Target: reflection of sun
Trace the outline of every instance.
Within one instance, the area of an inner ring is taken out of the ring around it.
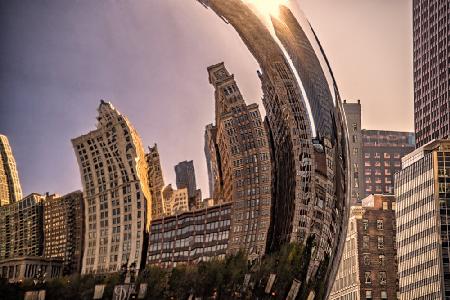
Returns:
[[[277,17],[279,13],[279,6],[282,5],[287,5],[288,1],[289,0],[244,0],[244,2],[254,5],[258,10],[260,13],[266,16],[273,16]]]

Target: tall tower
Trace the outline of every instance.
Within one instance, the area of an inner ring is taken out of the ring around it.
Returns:
[[[14,157],[8,139],[5,135],[0,135],[0,206],[6,205],[17,201],[21,200],[22,196],[22,191],[21,187]]]
[[[359,99],[356,103],[351,103],[344,100],[343,106],[345,113],[348,127],[349,141],[349,147],[352,158],[351,173],[351,200],[352,198],[351,204],[353,205],[360,202],[362,198],[364,198],[364,175],[362,143],[361,124],[361,104]]]
[[[223,184],[220,188],[223,192],[223,201],[232,203],[232,217],[228,251],[234,252],[240,249],[245,250],[249,254],[261,255],[265,253],[267,235],[270,222],[271,195],[270,166],[270,152],[267,137],[257,104],[246,104],[234,79],[234,75],[230,75],[222,62],[215,65],[208,67],[209,81],[215,89],[216,131],[216,141],[209,143],[217,146],[220,163]]]
[[[450,210],[450,140],[434,140],[402,158],[402,170],[395,175],[395,191],[397,202],[396,215],[397,229],[398,265],[400,300],[415,299],[450,299],[450,272],[449,263],[450,247],[449,243],[450,221],[448,214]]]
[[[185,161],[178,163],[175,167],[176,179],[176,183],[177,189],[187,188],[188,190],[189,197],[191,198],[195,197],[196,186],[195,171],[193,162],[192,160],[190,161]]]
[[[72,140],[73,145],[79,166],[83,188],[85,220],[85,233],[84,252],[82,266],[82,274],[94,273],[117,272],[123,264],[130,265],[134,262],[139,270],[145,262],[145,253],[143,253],[143,246],[151,218],[151,197],[149,189],[147,165],[144,151],[139,135],[125,116],[121,115],[119,111],[110,103],[102,100],[98,108],[97,129]]]
[[[164,187],[164,182],[158,149],[155,143],[154,146],[148,148],[150,152],[145,155],[148,167],[148,174],[149,186],[152,198],[152,214],[154,218],[161,216],[164,212],[161,192]]]
[[[414,113],[415,133],[418,147],[422,146],[435,139],[442,139],[450,137],[450,61],[450,26],[448,21],[450,18],[450,0],[413,0],[413,65],[414,87]]]

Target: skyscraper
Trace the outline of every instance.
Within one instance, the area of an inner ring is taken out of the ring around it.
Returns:
[[[362,145],[361,122],[361,104],[359,99],[356,103],[351,103],[344,100],[343,106],[345,113],[348,127],[349,141],[349,146],[352,159],[351,174],[351,184],[352,188],[351,195],[351,202],[353,205],[359,202],[364,196],[364,177],[363,156]]]
[[[450,246],[449,242],[450,222],[450,140],[436,140],[420,147],[402,159],[402,170],[395,175],[395,191],[397,202],[396,218],[397,228],[398,265],[400,300],[415,299],[450,299],[450,271],[449,264]]]
[[[450,67],[450,24],[448,21],[450,18],[450,0],[413,0],[413,65],[414,87],[414,113],[415,133],[418,147],[422,146],[435,139],[450,138],[450,75],[449,71]]]
[[[208,67],[209,79],[215,90],[216,132],[216,141],[210,145],[217,145],[220,164],[222,177],[222,186],[215,185],[222,193],[223,201],[233,203],[232,210],[231,230],[228,251],[233,252],[241,249],[250,254],[261,255],[265,253],[267,235],[270,222],[271,194],[270,185],[271,185],[270,152],[266,132],[258,108],[256,104],[246,105],[242,95],[234,79],[234,75],[229,74],[223,62]],[[209,178],[215,178],[214,174],[209,174]]]
[[[343,247],[348,216],[350,197],[350,175],[347,131],[345,118],[337,87],[327,60],[317,37],[306,19],[301,12],[295,17],[287,6],[280,6],[278,17],[259,18],[261,14],[245,2],[238,0],[199,0],[204,5],[210,8],[228,24],[234,27],[245,44],[260,66],[259,76],[261,80],[263,93],[263,102],[267,116],[267,125],[272,157],[272,199],[271,222],[268,237],[268,249],[273,252],[288,242],[299,242],[309,249],[304,256],[308,264],[307,271],[298,278],[304,284],[302,288],[307,295],[316,299],[325,299],[330,291]],[[236,96],[236,91],[232,88],[226,92]],[[228,192],[224,187],[223,194],[225,199]],[[225,187],[226,175],[223,175]]]
[[[342,259],[340,263],[339,270],[329,300],[337,300],[346,299],[350,300],[365,299],[397,299],[398,286],[397,275],[396,242],[395,235],[396,231],[395,220],[395,199],[393,195],[382,195],[376,194],[363,199],[359,205],[352,206],[350,216],[346,242]]]
[[[196,184],[195,173],[193,162],[192,160],[190,161],[185,161],[178,163],[175,167],[176,179],[176,183],[177,189],[187,188],[188,190],[189,197],[195,197]]]
[[[22,192],[18,174],[14,157],[8,139],[5,135],[0,135],[0,206],[1,206],[18,201],[22,199]]]
[[[217,135],[217,127],[212,124],[208,124],[205,129],[205,146],[204,148],[206,160],[208,177],[209,197],[219,201],[223,198],[222,193],[221,187],[223,186],[223,181],[221,171],[221,165],[218,147],[216,139]]]
[[[161,166],[159,152],[155,143],[154,146],[148,148],[150,152],[145,155],[148,167],[148,176],[150,192],[152,197],[152,205],[151,203],[152,210],[152,214],[154,218],[161,216],[164,212],[161,192],[164,187],[164,180]]]
[[[44,205],[43,225],[44,229],[44,257],[50,259],[61,259],[63,262],[63,274],[81,273],[81,260],[83,251],[84,233],[84,222],[83,195],[81,191],[76,191],[63,196],[55,195],[46,195]]]
[[[138,269],[145,263],[145,255],[142,251],[151,216],[151,196],[149,190],[148,173],[144,150],[139,135],[125,116],[121,115],[119,111],[110,103],[102,100],[98,108],[97,128],[89,133],[73,139],[72,142],[79,166],[83,188],[85,223],[86,230],[84,244],[84,252],[82,266],[82,274],[91,273],[117,272],[123,264],[130,265],[134,262]]]
[[[378,130],[362,130],[362,147],[364,167],[364,195],[367,196],[371,194],[394,194],[394,174],[401,170],[401,159],[407,154],[411,152],[415,149],[415,143],[414,134],[409,132],[388,131]]]

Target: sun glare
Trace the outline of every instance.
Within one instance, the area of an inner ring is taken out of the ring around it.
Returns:
[[[260,13],[266,16],[271,16],[278,17],[279,13],[279,6],[282,5],[287,5],[288,1],[289,0],[245,0],[244,2],[248,3],[252,5],[257,8]]]

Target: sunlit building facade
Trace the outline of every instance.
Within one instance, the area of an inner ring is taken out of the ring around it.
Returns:
[[[222,199],[222,191],[223,183],[220,156],[217,143],[217,127],[212,124],[208,124],[205,129],[205,148],[204,148],[206,160],[208,177],[209,197],[213,198],[217,200]]]
[[[162,193],[163,210],[165,216],[176,214],[190,210],[189,209],[189,196],[187,188],[173,189],[171,184],[170,184],[163,188]]]
[[[230,239],[228,250],[234,252],[240,249],[245,250],[249,254],[261,255],[265,253],[267,236],[270,220],[271,194],[270,188],[271,184],[270,153],[266,132],[258,108],[257,104],[246,104],[233,76],[226,69],[223,62],[215,65],[208,67],[209,79],[215,90],[216,128],[217,126],[216,141],[220,162],[223,185],[219,188],[222,192],[224,202],[232,202],[232,215]],[[214,174],[208,176],[214,178]]]
[[[151,218],[151,199],[148,180],[148,170],[144,150],[139,136],[129,121],[110,103],[102,100],[98,109],[97,128],[89,133],[73,139],[72,142],[79,166],[83,188],[85,223],[85,235],[82,268],[82,274],[94,273],[117,272],[123,264],[130,265],[134,262],[139,269],[145,261],[145,254],[143,248],[145,238]]]
[[[397,229],[398,264],[400,300],[413,299],[450,299],[450,267],[449,263],[450,251],[450,151],[450,139],[433,141],[419,148],[402,159],[402,170],[395,177],[395,192],[397,200],[397,209],[396,213]]]
[[[6,205],[22,199],[22,192],[18,174],[15,160],[8,139],[5,135],[0,135],[0,206]]]

